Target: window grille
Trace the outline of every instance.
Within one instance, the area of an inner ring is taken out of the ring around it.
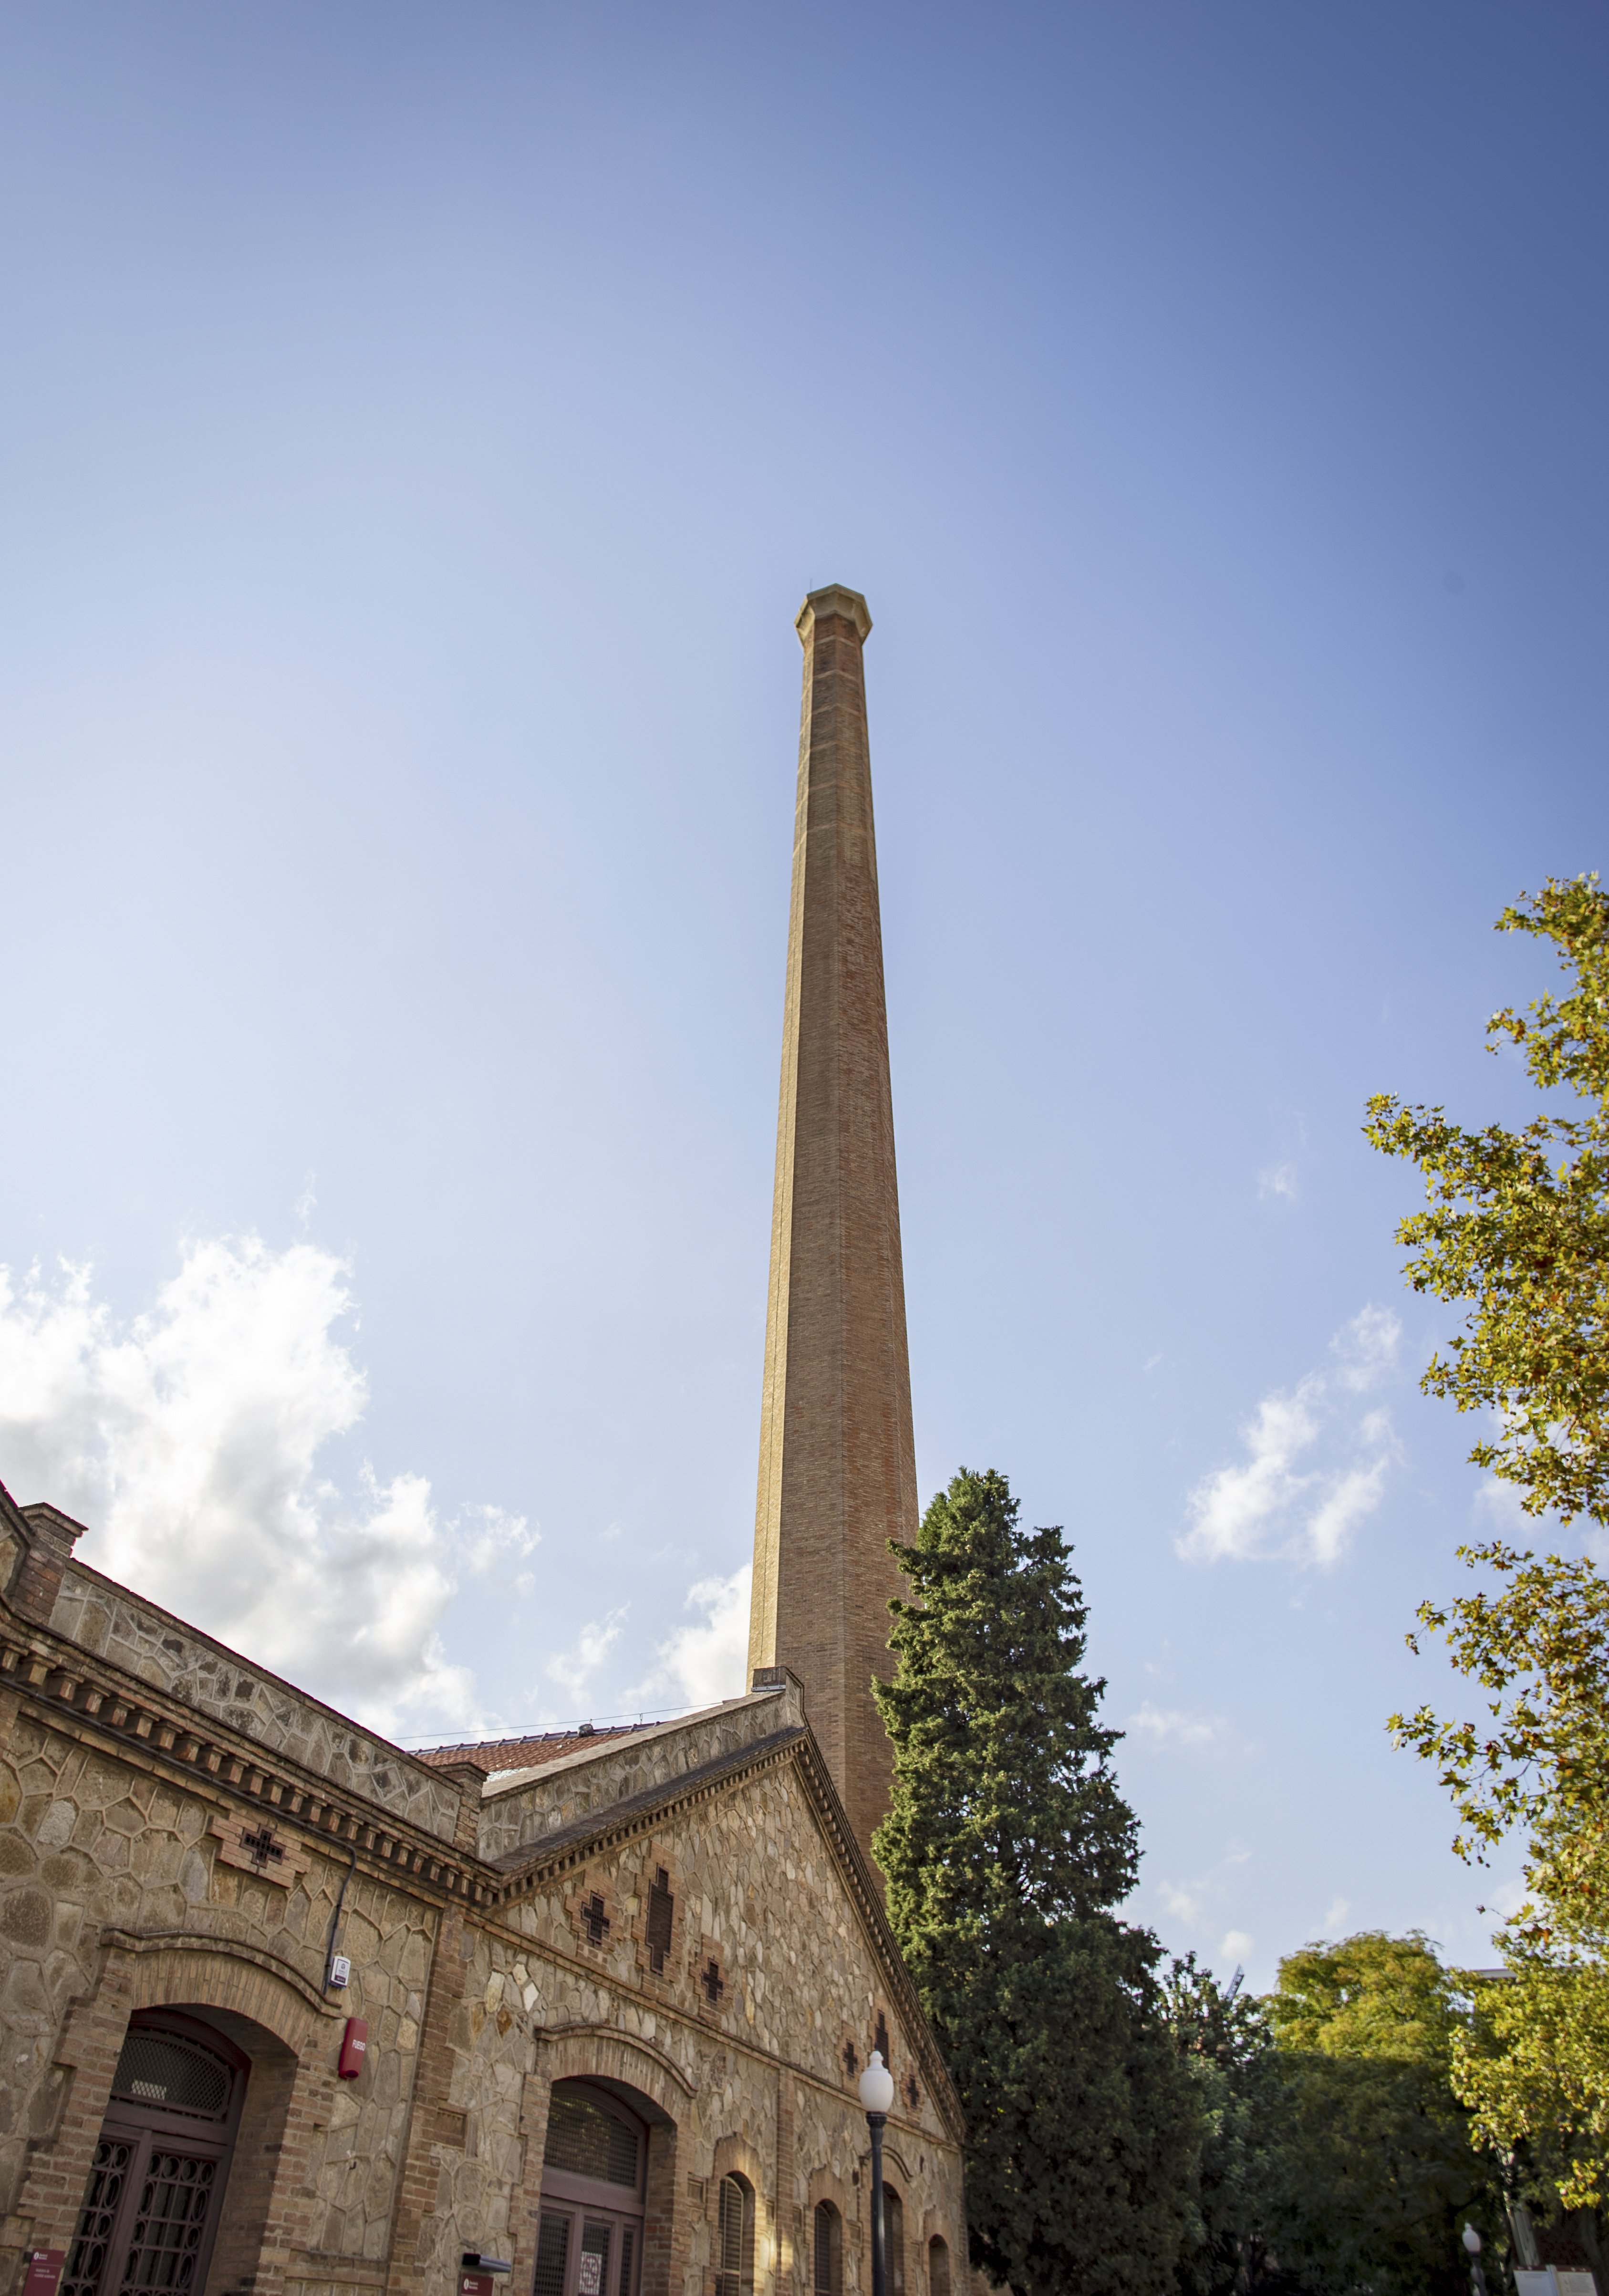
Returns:
[[[725,1982],[717,1959],[712,1956],[702,1974],[701,1981],[710,2006],[717,2006],[725,1990]]]
[[[674,1899],[670,1891],[667,1869],[659,1868],[648,1895],[646,1937],[651,1971],[662,1975],[671,1945],[674,1908]]]
[[[621,2252],[618,2296],[634,2296],[633,2272],[635,2259],[635,2226],[626,2226],[621,2230]]]
[[[905,2085],[905,2095],[909,2108],[913,2114],[918,2111],[921,2101],[921,2090],[914,2073],[908,2077]]]
[[[61,2296],[96,2296],[104,2270],[108,2249],[135,2148],[127,2142],[103,2138],[97,2146],[88,2188],[61,2285]]]
[[[837,2210],[828,2202],[817,2202],[813,2213],[813,2296],[840,2296],[841,2267],[841,2230]]]
[[[854,2079],[858,2069],[858,2053],[852,2040],[847,2040],[842,2047],[841,2057],[846,2076]]]
[[[534,2296],[564,2296],[564,2291],[571,2221],[567,2215],[544,2213],[540,2220],[534,2279]]]
[[[139,2206],[123,2272],[123,2296],[134,2291],[168,2292],[168,2296],[200,2295],[195,2276],[215,2183],[218,2162],[153,2148],[141,2185]]]
[[[601,1948],[612,1925],[603,1897],[595,1892],[581,1909],[581,1920],[589,1941],[594,1948]]]
[[[873,2047],[881,2054],[884,2067],[891,2070],[891,2061],[888,2030],[885,2014],[880,2010],[877,2016]]]
[[[612,2226],[606,2222],[584,2221],[579,2256],[577,2296],[606,2296]]]
[[[588,2096],[559,2087],[552,2091],[544,2162],[556,2169],[634,2189],[638,2184],[640,2141],[635,2128]]]
[[[191,2117],[218,2121],[226,2117],[234,2079],[232,2069],[205,2047],[184,2036],[135,2026],[127,2032],[112,2083],[112,2095]]]
[[[717,2246],[716,2296],[753,2296],[753,2197],[744,2179],[730,2175],[722,2179],[719,2190]]]

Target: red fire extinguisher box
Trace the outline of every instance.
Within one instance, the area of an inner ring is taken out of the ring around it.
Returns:
[[[368,2040],[368,2027],[365,2020],[351,2017],[346,2021],[338,2062],[338,2075],[344,2079],[356,2079],[364,2069]]]

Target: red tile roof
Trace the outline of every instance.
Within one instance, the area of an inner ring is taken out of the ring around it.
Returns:
[[[473,1762],[491,1772],[532,1767],[608,1740],[631,1734],[651,1725],[625,1724],[546,1733],[530,1735],[411,1750],[416,1759],[431,1766],[442,1767],[454,1762]]]

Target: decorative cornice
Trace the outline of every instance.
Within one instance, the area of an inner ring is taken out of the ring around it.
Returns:
[[[862,644],[874,626],[865,597],[842,585],[832,585],[809,594],[799,612],[795,625],[802,644],[809,644],[817,620],[835,616],[852,621]]]
[[[12,1686],[35,1701],[54,1727],[76,1721],[83,1734],[137,1751],[160,1766],[186,1773],[219,1800],[269,1810],[321,1844],[360,1852],[368,1872],[426,1898],[483,1904],[488,1895],[480,1860],[457,1853],[424,1828],[376,1809],[376,1805],[222,1725],[55,1634],[0,1622],[0,1686]]]

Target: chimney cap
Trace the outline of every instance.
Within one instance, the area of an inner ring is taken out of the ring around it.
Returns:
[[[837,615],[852,621],[863,644],[874,625],[864,595],[842,585],[835,584],[809,593],[794,623],[802,642],[808,641],[817,619]]]

